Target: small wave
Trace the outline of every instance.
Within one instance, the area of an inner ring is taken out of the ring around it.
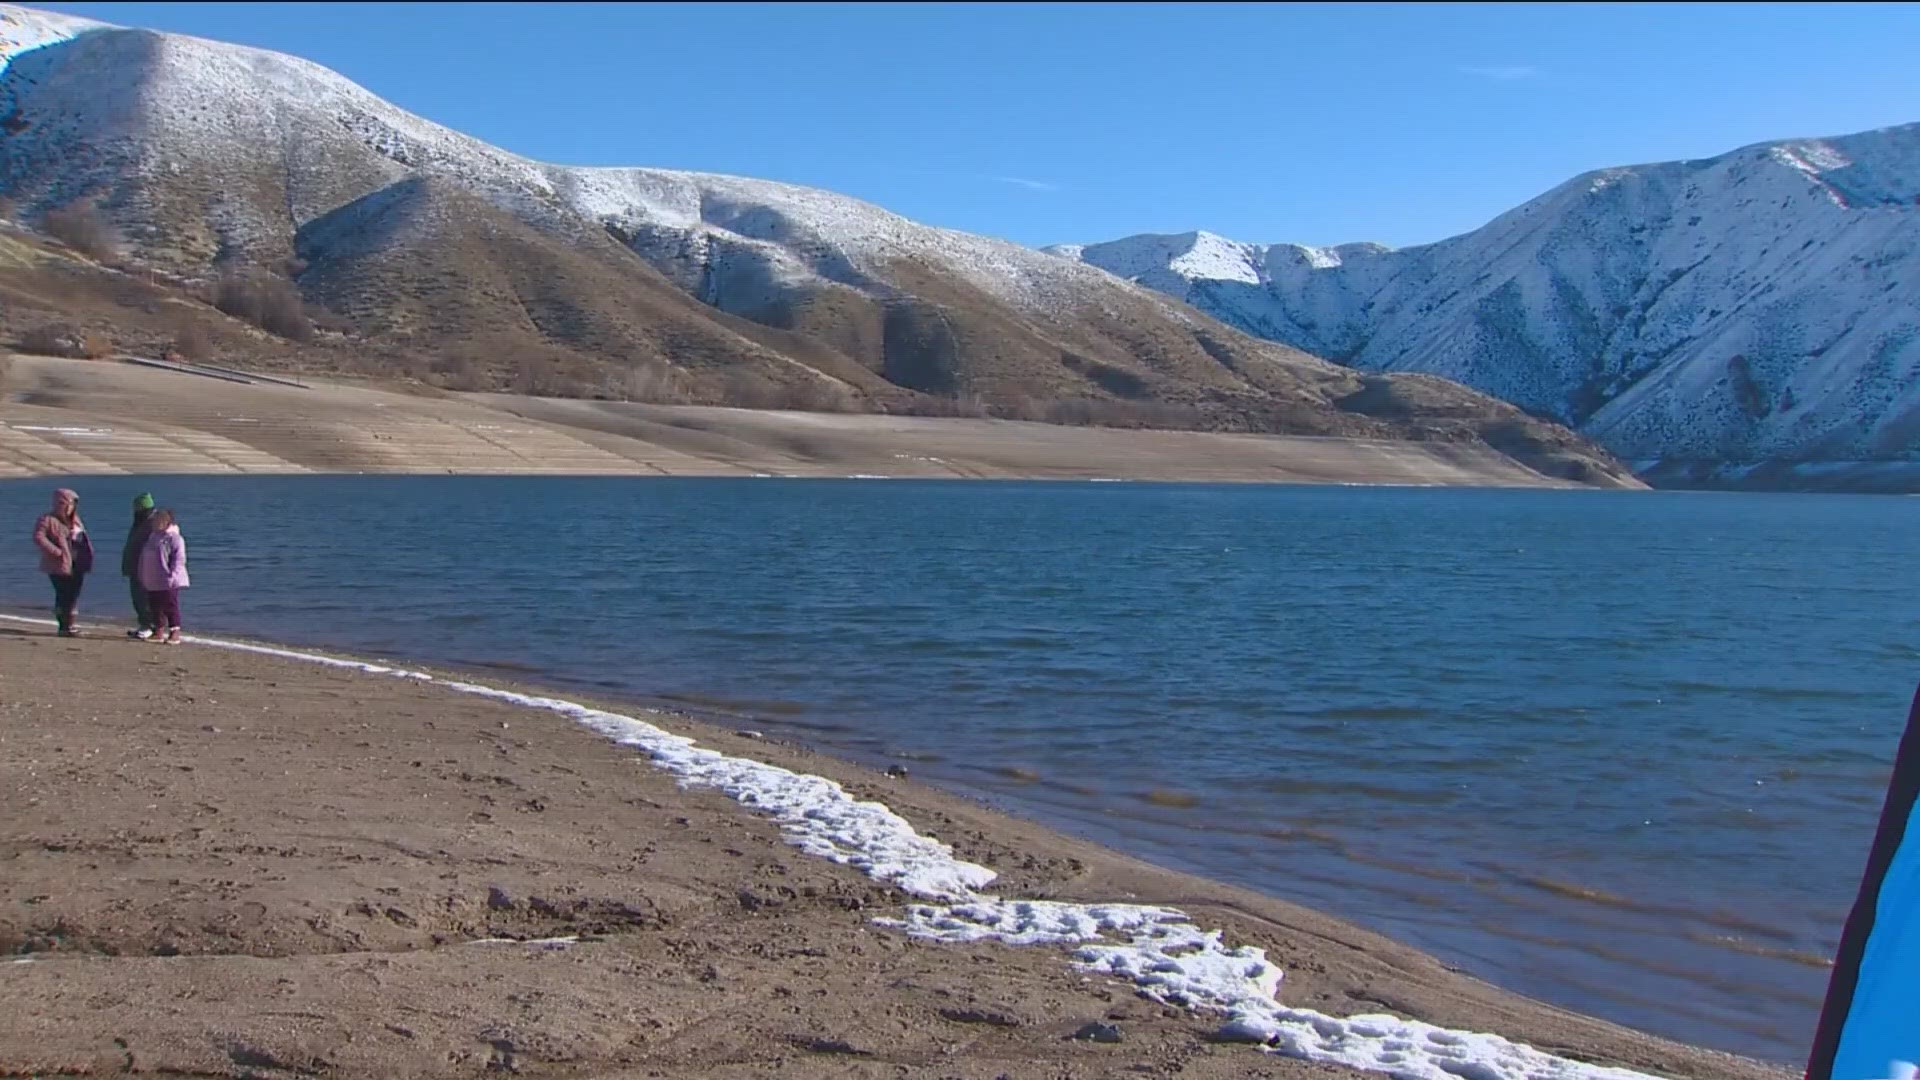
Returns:
[[[525,674],[543,675],[544,669],[534,665],[512,660],[476,660],[468,662],[475,666],[483,668]]]
[[[1433,715],[1432,710],[1422,707],[1392,706],[1369,706],[1365,707],[1349,707],[1318,710],[1307,714],[1321,718],[1343,720],[1416,720],[1429,718]]]
[[[1327,795],[1364,798],[1394,803],[1428,806],[1449,804],[1457,800],[1457,792],[1440,788],[1418,791],[1357,782],[1292,779],[1273,779],[1260,784],[1263,790],[1279,795]]]
[[[1003,777],[1024,783],[1038,782],[1042,776],[1037,772],[1026,768],[1015,766],[999,766],[992,771]]]
[[[1597,888],[1540,876],[1526,875],[1519,878],[1522,883],[1536,889],[1566,898],[1625,910],[1642,911],[1652,910],[1650,905]]]
[[[1062,647],[1062,640],[1057,638],[1023,635],[1019,636],[1002,637],[991,639],[991,644],[1003,648],[1018,650],[1035,650],[1058,649]]]
[[[820,733],[825,737],[833,737],[859,730],[855,725],[838,721],[813,718],[786,716],[786,717],[769,718],[780,727],[806,733]],[[737,717],[742,714],[729,714]]]
[[[1652,955],[1626,951],[1592,940],[1575,939],[1531,932],[1478,918],[1473,925],[1494,936],[1561,950],[1576,952],[1641,971],[1663,975],[1685,984],[1718,991],[1736,1000],[1763,998],[1816,1011],[1823,998],[1788,987],[1756,982],[1750,978],[1711,969],[1701,969],[1658,959]],[[1605,996],[1622,1001],[1640,1000],[1650,1002],[1655,999],[1637,997],[1617,982],[1603,987],[1596,985],[1590,988],[1604,991]],[[1564,970],[1558,977],[1572,980]]]
[[[1675,680],[1661,684],[1664,690],[1674,693],[1718,693],[1754,698],[1767,701],[1841,701],[1878,700],[1882,695],[1871,691],[1857,690],[1796,687],[1747,686],[1684,680]]]
[[[1168,789],[1153,789],[1143,793],[1139,796],[1143,801],[1156,806],[1181,809],[1189,809],[1198,806],[1200,801],[1199,797],[1187,792]]]
[[[1835,965],[1832,956],[1807,950],[1775,947],[1749,941],[1736,935],[1690,933],[1688,938],[1700,943],[1758,957],[1781,960],[1819,969],[1830,969]]]
[[[1473,875],[1461,870],[1382,857],[1343,847],[1341,854],[1351,862],[1444,882],[1469,883],[1475,880]]]
[[[1348,852],[1348,845],[1343,839],[1333,833],[1309,827],[1280,827],[1262,831],[1261,835],[1274,839],[1289,842],[1305,842],[1323,846],[1343,855]]]
[[[1523,885],[1564,898],[1610,908],[1698,922],[1728,930],[1761,935],[1781,941],[1790,939],[1782,929],[1725,909],[1696,909],[1683,906],[1636,899],[1593,887],[1533,874],[1511,875]]]
[[[1001,660],[1005,651],[996,643],[970,642],[963,645],[950,640],[935,638],[908,638],[894,643],[890,648],[896,655],[935,656],[950,660]]]
[[[1692,912],[1682,908],[1661,909],[1665,913],[1690,915],[1702,922],[1725,929],[1763,935],[1778,940],[1789,940],[1790,936],[1781,929],[1725,909],[1715,909],[1703,912]]]
[[[802,703],[789,701],[756,699],[739,699],[689,692],[660,694],[664,700],[705,708],[735,713],[762,714],[776,716],[794,716],[806,713],[810,707]]]

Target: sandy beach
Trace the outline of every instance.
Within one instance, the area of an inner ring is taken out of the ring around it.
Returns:
[[[113,361],[70,360],[13,355],[0,396],[0,476],[243,473],[350,473],[959,478],[966,479],[1116,479],[1227,482],[1568,487],[1482,445],[1072,427],[1015,421],[789,412],[468,394],[313,379],[303,388],[267,382],[244,384]],[[1614,486],[1643,487],[1629,478]]]
[[[504,1070],[528,1075],[1009,1077],[1376,1075],[1217,1041],[1222,1016],[1151,1001],[1134,980],[1077,969],[1067,947],[923,941],[874,920],[904,916],[912,899],[898,887],[794,847],[777,823],[718,790],[682,787],[672,773],[566,717],[415,680],[195,644],[165,648],[106,636],[58,641],[41,627],[8,621],[0,635],[0,953],[0,1075],[457,1076]],[[1173,905],[1232,945],[1259,946],[1284,972],[1280,1003],[1337,1017],[1384,1012],[1467,1032],[1494,1032],[1552,1054],[1672,1077],[1756,1078],[1784,1073],[1722,1054],[1672,1044],[1511,995],[1328,915],[1147,865],[900,778],[683,716],[646,713],[644,719],[726,755],[832,779],[998,874],[989,891],[1004,898]],[[1119,1042],[1073,1038],[1089,1022],[1113,1025]]]

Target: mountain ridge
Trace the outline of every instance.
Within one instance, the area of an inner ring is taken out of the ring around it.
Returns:
[[[321,66],[279,53],[0,6],[0,188],[32,222],[63,206],[91,206],[118,231],[132,260],[187,281],[285,273],[307,302],[333,311],[352,333],[388,351],[421,359],[422,377],[462,389],[513,388],[605,397],[647,390],[694,402],[922,411],[1366,438],[1404,438],[1496,444],[1549,475],[1620,483],[1624,467],[1571,433],[1462,388],[1395,377],[1390,391],[1373,390],[1369,377],[1234,330],[1183,304],[1095,269],[1001,240],[932,228],[847,196],[763,180],[646,168],[558,166],[526,159],[410,114]]]
[[[1415,247],[1251,245],[1201,231],[1047,249],[1181,299],[1239,329],[1369,371],[1434,373],[1574,426],[1647,471],[1728,477],[1858,461],[1920,465],[1920,320],[1899,282],[1920,280],[1920,123],[1839,136],[1753,143],[1717,156],[1588,171],[1462,235]]]

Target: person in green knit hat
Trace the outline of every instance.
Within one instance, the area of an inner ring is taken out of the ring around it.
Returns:
[[[138,622],[137,628],[128,632],[129,637],[141,640],[151,639],[156,628],[147,592],[142,586],[138,574],[139,558],[150,531],[149,522],[155,506],[154,497],[149,493],[141,493],[134,498],[132,523],[123,550],[121,564],[123,576],[129,580],[131,598]]]

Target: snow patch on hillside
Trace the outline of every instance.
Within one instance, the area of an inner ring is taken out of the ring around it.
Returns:
[[[176,176],[209,162],[258,163],[263,152],[317,178],[295,196],[291,221],[267,224],[216,219],[228,242],[248,246],[262,227],[289,230],[371,191],[418,172],[451,179],[492,199],[559,214],[576,213],[631,238],[651,257],[689,258],[711,252],[762,262],[764,270],[781,280],[815,280],[869,286],[903,263],[928,262],[998,299],[1035,313],[1067,310],[1120,286],[1104,273],[1008,242],[921,225],[858,199],[794,185],[738,177],[643,168],[586,168],[543,164],[512,154],[407,113],[324,67],[292,56],[185,36],[126,29],[0,4],[0,29],[11,55],[65,42],[57,84],[16,86],[23,103],[42,117],[91,116],[105,95],[124,102],[108,130],[86,133],[108,148],[94,155],[94,175],[65,177],[60,192],[26,193],[43,204],[77,191],[104,188],[129,173]],[[44,145],[37,130],[16,138],[22,158],[72,158],[81,133],[68,133],[62,145]],[[137,203],[145,187],[134,183],[126,199]]]
[[[730,176],[641,168],[592,168],[548,165],[520,157],[403,111],[319,64],[278,53],[185,36],[130,30],[0,4],[0,25],[14,53],[67,42],[61,87],[21,87],[20,96],[40,115],[87,116],[98,103],[80,95],[121,94],[120,130],[97,133],[129,148],[112,162],[114,170],[178,174],[203,162],[258,160],[264,148],[319,176],[334,162],[360,161],[368,149],[382,165],[333,186],[322,181],[283,227],[290,228],[414,172],[446,177],[498,201],[582,215],[661,252],[664,233],[676,233],[675,256],[712,250],[758,259],[780,280],[813,279],[868,286],[902,262],[931,262],[991,296],[1033,312],[1065,311],[1117,286],[1108,275],[1009,242],[925,226],[854,198],[795,185]],[[33,157],[35,133],[16,137]]]
[[[9,5],[0,5],[0,76],[4,73],[16,56],[74,38],[91,30],[105,28],[105,24],[82,18]]]
[[[1187,250],[1169,263],[1170,270],[1185,276],[1258,284],[1263,279],[1259,273],[1260,253],[1255,246],[1232,241],[1211,232],[1198,232]]]

